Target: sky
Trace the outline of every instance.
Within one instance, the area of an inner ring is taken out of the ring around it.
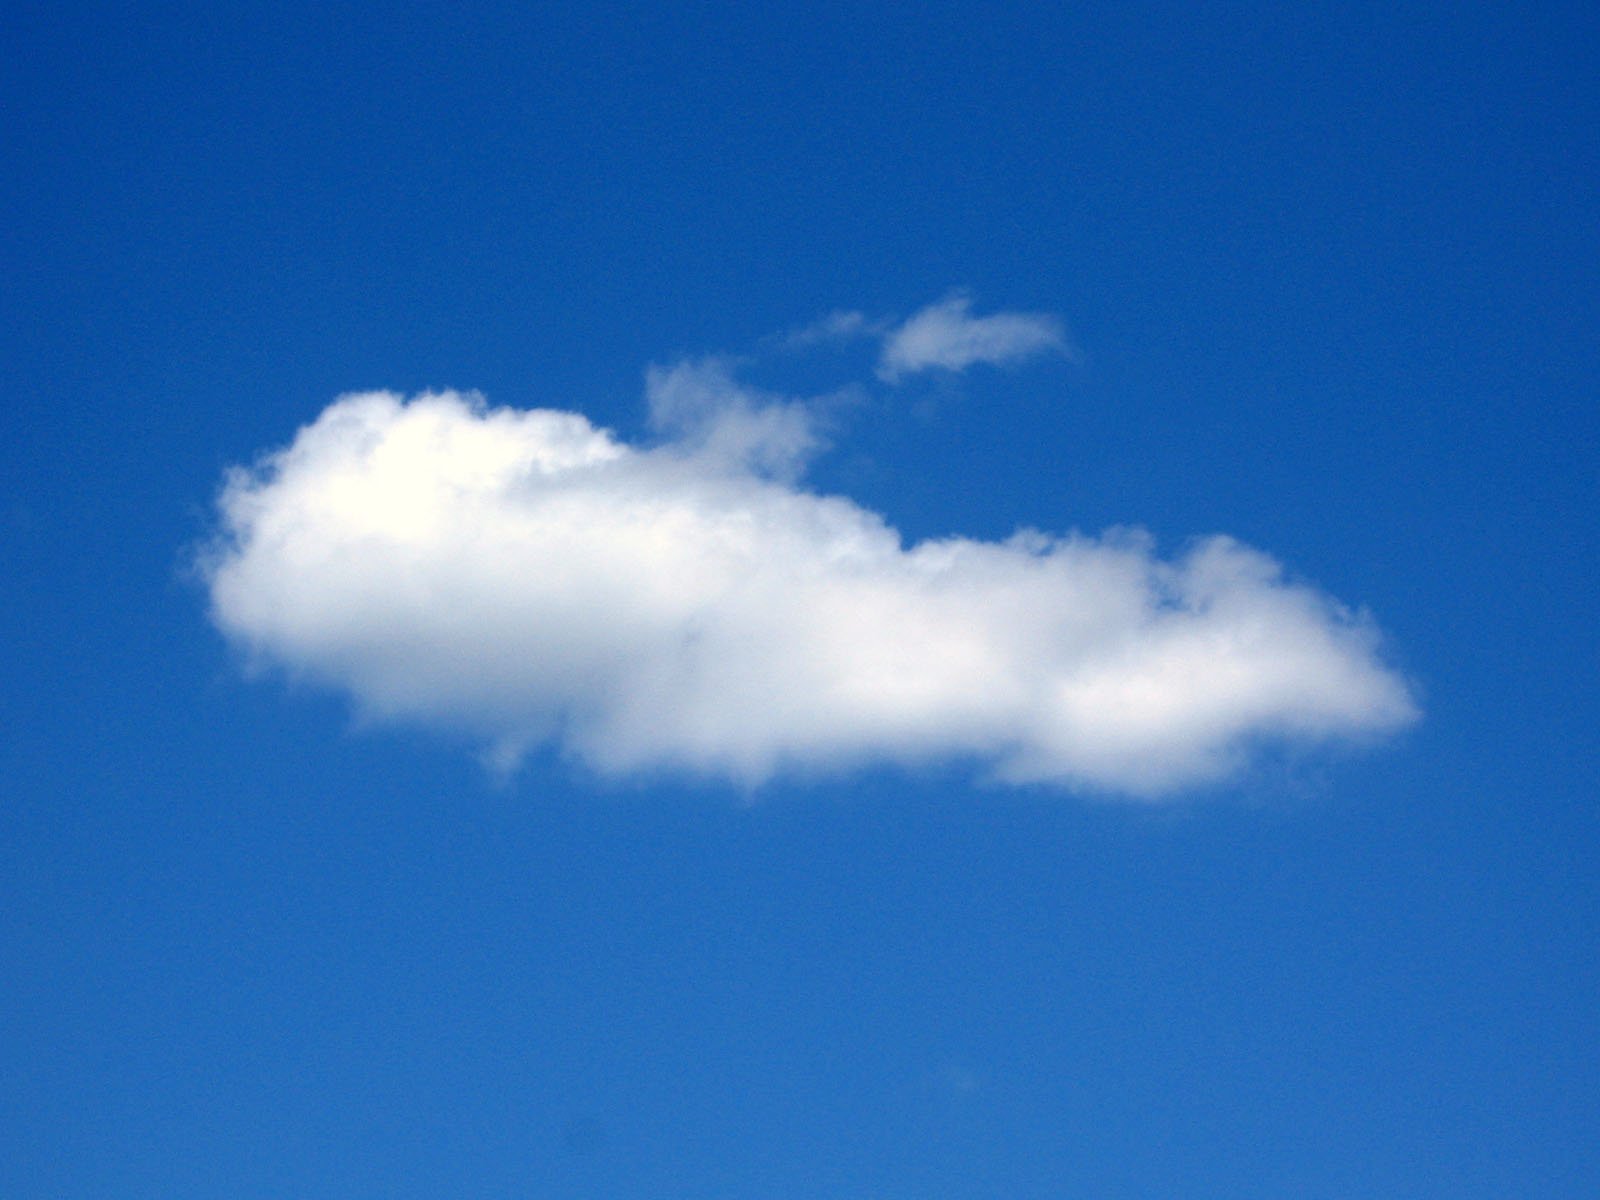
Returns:
[[[759,6],[36,5],[0,14],[0,344],[7,395],[0,460],[0,1194],[22,1197],[1178,1198],[1588,1197],[1600,1190],[1600,656],[1593,619],[1600,383],[1600,18],[1590,5]]]

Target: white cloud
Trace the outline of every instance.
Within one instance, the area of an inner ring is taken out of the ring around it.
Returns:
[[[215,623],[259,661],[347,692],[366,716],[462,731],[507,765],[549,740],[606,775],[665,767],[758,783],[783,770],[976,758],[998,777],[1153,795],[1226,774],[1259,738],[1314,739],[1390,731],[1415,717],[1406,686],[1376,658],[1373,627],[1312,590],[1285,581],[1273,561],[1226,538],[1207,539],[1173,562],[1160,559],[1140,533],[1055,537],[1028,532],[998,544],[955,537],[907,546],[883,518],[844,498],[813,494],[787,480],[816,441],[805,406],[743,389],[722,360],[652,371],[647,387],[653,421],[666,443],[636,448],[573,412],[496,409],[461,393],[345,395],[283,449],[228,477],[219,502],[221,533],[204,566]]]
[[[743,466],[762,473],[792,477],[821,445],[816,405],[762,392],[735,381],[729,359],[713,356],[698,360],[687,360],[666,368],[653,366],[646,372],[646,396],[651,428],[668,437],[675,452],[728,466]]]
[[[1048,314],[1003,312],[983,317],[970,316],[971,298],[958,292],[920,311],[886,335],[878,367],[879,377],[893,383],[905,375],[932,368],[960,371],[974,364],[1003,365],[1045,352],[1068,353],[1065,331],[1058,319]]]
[[[860,337],[882,333],[882,326],[869,321],[862,312],[854,310],[836,310],[809,324],[779,336],[775,341],[785,349],[796,350],[821,345],[846,342]]]

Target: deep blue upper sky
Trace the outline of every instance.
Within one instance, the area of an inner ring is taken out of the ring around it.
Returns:
[[[1600,832],[1595,621],[1600,283],[1600,16],[1588,5],[1176,6],[733,6],[530,13],[525,7],[21,5],[0,16],[0,278],[6,424],[0,446],[0,854],[0,1194],[22,1197],[1412,1197],[1588,1196],[1600,1189]],[[1407,735],[1363,751],[1267,765],[1227,786],[1156,808],[978,785],[966,771],[875,771],[738,791],[663,780],[607,785],[549,755],[497,786],[458,742],[418,732],[355,729],[337,696],[243,676],[188,568],[225,468],[278,444],[349,389],[478,388],[499,404],[572,408],[637,437],[645,364],[751,346],[838,308],[902,316],[959,286],[987,307],[1061,313],[1079,355],[860,401],[811,476],[921,535],[1144,525],[1169,552],[1197,534],[1232,533],[1376,618],[1426,714]]]

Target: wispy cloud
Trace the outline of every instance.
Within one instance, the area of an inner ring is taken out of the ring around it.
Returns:
[[[960,371],[976,364],[1004,365],[1045,353],[1069,353],[1064,327],[1056,317],[1043,313],[1001,312],[982,317],[970,315],[971,298],[957,292],[913,315],[886,335],[878,367],[879,378],[892,383],[909,374],[930,369]]]
[[[788,349],[801,349],[823,344],[845,342],[883,332],[881,324],[870,321],[862,312],[855,310],[836,310],[813,322],[778,336],[776,342]]]
[[[711,358],[650,370],[645,390],[657,443],[633,446],[574,412],[492,408],[475,395],[363,393],[339,398],[285,448],[229,475],[219,501],[221,531],[205,566],[215,623],[260,661],[347,692],[366,715],[466,732],[508,767],[533,746],[552,741],[604,774],[675,768],[756,784],[786,769],[839,769],[874,761],[981,760],[996,777],[1143,794],[1163,793],[1234,771],[1261,738],[1320,739],[1391,731],[1416,715],[1405,684],[1380,661],[1372,623],[1284,576],[1272,559],[1225,537],[1208,538],[1168,561],[1138,532],[1093,537],[1022,532],[1000,543],[953,537],[907,545],[883,517],[843,497],[817,495],[795,481],[817,444],[815,405],[745,387],[730,360]]]
[[[821,445],[819,404],[776,396],[736,381],[733,360],[712,356],[696,360],[684,360],[667,367],[653,366],[647,370],[645,392],[651,428],[664,436],[674,452],[691,455],[703,465],[719,462],[768,474],[793,477]]]

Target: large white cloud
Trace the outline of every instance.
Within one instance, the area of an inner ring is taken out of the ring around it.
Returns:
[[[605,774],[667,767],[757,783],[782,770],[975,758],[1000,778],[1154,795],[1229,773],[1260,738],[1308,739],[1368,735],[1402,726],[1416,713],[1405,685],[1377,659],[1373,627],[1314,591],[1286,582],[1271,559],[1223,537],[1201,541],[1176,561],[1163,561],[1139,533],[1056,537],[1026,531],[1000,544],[955,537],[907,546],[883,518],[842,497],[817,495],[790,481],[814,439],[804,407],[740,389],[725,363],[714,360],[651,373],[648,396],[664,445],[632,447],[573,412],[491,409],[476,397],[447,392],[407,399],[382,391],[341,397],[282,450],[229,475],[220,498],[220,532],[204,563],[215,623],[260,661],[348,692],[366,716],[464,731],[506,766],[550,740]]]

